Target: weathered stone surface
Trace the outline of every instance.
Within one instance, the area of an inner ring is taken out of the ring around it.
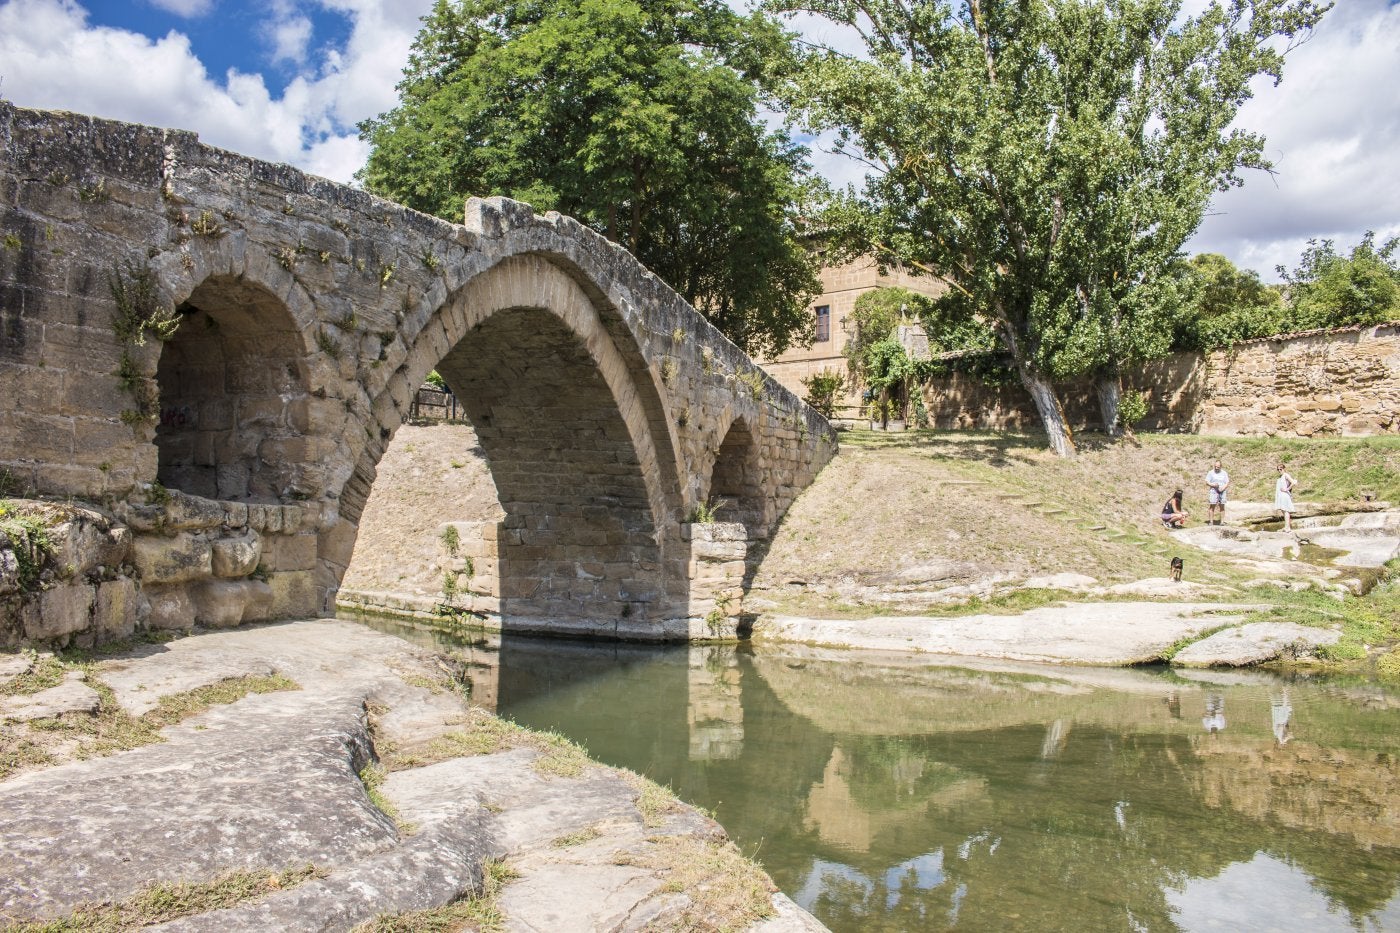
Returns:
[[[165,490],[158,502],[123,502],[118,505],[118,516],[136,532],[149,532],[172,533],[216,528],[225,521],[226,513],[222,503],[176,490]],[[136,493],[149,498],[151,493]]]
[[[30,640],[43,641],[86,629],[91,623],[92,613],[97,588],[87,583],[62,583],[30,597],[21,612],[25,636]]]
[[[549,924],[566,898],[572,918],[648,917],[663,926],[687,900],[668,889],[665,873],[613,873],[616,851],[645,854],[652,834],[687,835],[717,845],[724,839],[713,822],[683,807],[658,828],[644,825],[631,784],[613,770],[588,765],[577,779],[547,777],[531,767],[539,752],[526,748],[393,772],[382,790],[417,831],[406,837],[370,802],[356,774],[372,755],[365,711],[368,702],[380,710],[378,736],[402,748],[433,739],[459,722],[466,711],[455,697],[409,685],[404,678],[433,675],[430,664],[405,643],[349,623],[320,621],[205,634],[147,647],[100,674],[127,711],[138,716],[165,696],[231,677],[277,670],[302,688],[248,697],[164,729],[165,743],[31,773],[0,784],[0,909],[17,918],[54,918],[89,900],[122,900],[153,881],[201,881],[234,870],[313,865],[330,871],[326,877],[236,907],[170,922],[158,928],[175,931],[344,931],[377,915],[442,905],[479,888],[483,860],[506,857],[524,873],[501,900],[511,930],[566,929]],[[591,845],[562,851],[551,844],[562,834],[597,823],[604,831]],[[792,925],[769,929],[816,930],[791,914]]]
[[[1023,584],[1024,588],[1043,589],[1082,590],[1096,586],[1098,581],[1094,578],[1086,575],[1068,572],[1064,572],[1051,575],[1030,577]]]
[[[1281,622],[1256,622],[1229,628],[1187,646],[1176,654],[1171,664],[1184,667],[1237,667],[1260,663],[1283,657],[1294,658],[1314,656],[1318,647],[1336,643],[1341,637],[1340,632]]]
[[[225,628],[239,625],[243,621],[245,608],[249,598],[249,588],[256,584],[252,581],[211,579],[190,583],[187,588],[194,608],[195,624],[213,628]]]
[[[143,584],[171,584],[208,577],[212,572],[212,550],[209,540],[203,536],[182,532],[171,538],[143,534],[135,538],[132,554],[134,564]]]
[[[217,538],[212,543],[212,554],[211,563],[213,572],[216,577],[232,578],[245,576],[250,573],[257,567],[262,548],[261,538],[254,532],[247,531],[241,535]]]
[[[26,721],[59,716],[70,713],[94,713],[100,704],[100,695],[82,680],[82,675],[70,673],[63,683],[34,694],[0,698],[0,720]]]
[[[1034,609],[1015,616],[977,615],[958,617],[881,617],[857,620],[817,620],[794,617],[764,617],[754,626],[754,638],[808,642],[849,647],[1035,661],[1113,665],[1144,663],[1159,659],[1167,648],[1179,640],[1239,619],[1235,614],[1250,611],[1254,606],[1198,603],[1115,602],[1096,604],[1066,604]]]
[[[18,676],[29,672],[32,668],[34,663],[34,655],[27,653],[15,653],[11,654],[0,654],[0,686],[1,686]]]
[[[129,578],[123,577],[98,584],[94,617],[97,633],[105,640],[114,640],[127,637],[134,632],[138,621],[139,595],[135,582]]]
[[[182,585],[143,587],[142,593],[148,603],[147,623],[153,630],[180,630],[189,629],[194,626],[194,606],[187,588]]]

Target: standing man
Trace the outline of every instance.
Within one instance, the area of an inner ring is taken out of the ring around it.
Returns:
[[[1230,483],[1229,475],[1222,467],[1221,461],[1217,458],[1205,477],[1208,488],[1208,505],[1207,524],[1221,525],[1227,497],[1227,489]]]

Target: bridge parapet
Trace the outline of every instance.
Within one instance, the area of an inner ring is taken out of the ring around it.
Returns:
[[[101,631],[100,576],[130,580],[137,624],[222,624],[332,612],[378,462],[429,369],[439,370],[460,400],[486,453],[504,512],[495,543],[496,611],[503,628],[653,639],[708,637],[742,611],[742,580],[718,583],[712,565],[700,583],[691,521],[720,501],[719,519],[737,521],[748,541],[763,539],[836,448],[828,423],[766,374],[629,253],[574,220],[503,199],[471,200],[462,224],[452,224],[322,179],[202,145],[194,135],[68,114],[23,110],[0,101],[0,468],[10,494],[73,498],[101,506],[116,522],[142,508],[165,516],[138,528],[131,551],[87,581],[89,623],[37,624],[39,590],[0,587],[0,642],[61,628],[81,639]],[[205,572],[201,556],[246,534],[260,540],[259,563],[234,577]],[[175,530],[170,503],[208,502],[225,517],[215,526]],[[152,570],[153,555],[180,548],[195,556],[191,575]]]

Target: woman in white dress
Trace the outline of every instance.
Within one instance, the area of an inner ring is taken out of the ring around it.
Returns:
[[[1274,504],[1276,510],[1282,511],[1284,523],[1284,532],[1291,532],[1291,515],[1294,510],[1294,506],[1291,494],[1296,482],[1294,478],[1288,472],[1284,464],[1280,463],[1277,468],[1279,474],[1276,484]]]

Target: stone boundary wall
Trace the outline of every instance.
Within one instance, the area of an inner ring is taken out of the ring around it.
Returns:
[[[1276,434],[1366,436],[1400,431],[1400,322],[1257,339],[1206,354],[1174,353],[1126,372],[1123,386],[1147,391],[1150,411],[1138,429],[1222,435],[1272,435]],[[940,429],[1039,430],[1041,425],[1033,404],[1019,383],[991,387],[965,374],[956,373],[930,380],[923,389],[933,427]],[[1075,429],[1101,429],[1096,397],[1087,381],[1061,387],[1067,418]]]

